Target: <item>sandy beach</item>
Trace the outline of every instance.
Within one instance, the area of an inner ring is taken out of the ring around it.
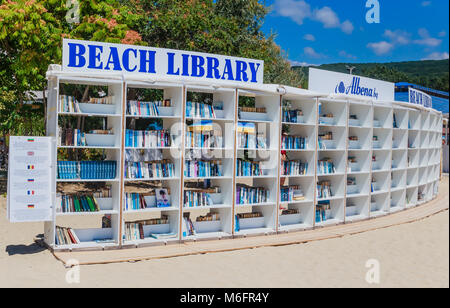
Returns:
[[[43,223],[21,224],[10,224],[5,220],[5,198],[0,199],[0,287],[200,287],[265,287],[269,288],[286,287],[449,287],[449,212],[447,211],[417,222],[342,238],[290,246],[258,249],[129,263],[84,266],[80,268],[80,284],[67,284],[65,278],[67,270],[50,252],[33,243],[33,238],[43,232]],[[377,259],[381,264],[381,283],[377,285],[369,285],[365,280],[367,270],[365,266],[368,259]]]

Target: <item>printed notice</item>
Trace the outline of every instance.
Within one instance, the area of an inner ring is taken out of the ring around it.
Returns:
[[[51,137],[10,137],[8,180],[8,218],[10,222],[29,222],[52,221],[51,177],[52,175],[51,160]]]

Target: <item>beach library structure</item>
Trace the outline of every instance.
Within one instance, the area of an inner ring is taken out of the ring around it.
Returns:
[[[264,65],[262,61],[182,51],[72,40],[63,40],[63,66],[51,65],[47,74],[48,82],[47,134],[50,141],[51,176],[48,180],[50,205],[46,210],[45,242],[51,249],[58,250],[131,248],[202,240],[227,239],[305,230],[375,218],[427,203],[438,195],[442,140],[442,115],[420,102],[394,102],[394,84],[355,76],[312,69],[310,73],[310,90],[263,83]],[[37,210],[37,206],[14,212],[14,200],[10,200],[9,215]],[[34,203],[32,196],[24,196],[28,205]],[[33,170],[28,170],[27,178],[39,169],[37,165]],[[35,191],[39,191],[39,183],[34,182]]]

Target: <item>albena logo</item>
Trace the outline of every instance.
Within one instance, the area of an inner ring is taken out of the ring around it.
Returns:
[[[377,100],[379,95],[375,88],[368,88],[362,87],[360,86],[361,78],[359,77],[353,77],[352,83],[350,86],[346,87],[345,83],[342,81],[337,85],[335,89],[335,93],[340,94],[365,96],[366,97],[371,97]]]

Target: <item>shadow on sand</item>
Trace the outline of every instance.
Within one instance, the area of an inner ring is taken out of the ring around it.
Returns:
[[[6,252],[7,252],[9,256],[20,255],[27,255],[36,254],[45,251],[46,249],[44,246],[37,243],[32,243],[34,244],[26,245],[8,245],[6,248]],[[43,235],[38,235],[37,238],[39,239],[43,237]]]

